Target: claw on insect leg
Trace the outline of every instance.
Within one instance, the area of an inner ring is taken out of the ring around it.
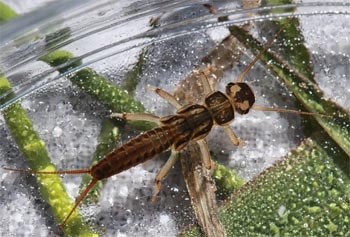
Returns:
[[[155,87],[151,86],[146,86],[146,88],[144,88],[148,91],[151,91],[155,93],[171,104],[177,109],[181,108],[181,104],[179,103],[175,97],[166,91],[160,88]]]
[[[152,198],[152,200],[154,203],[157,199],[157,197],[161,189],[161,182],[167,175],[176,162],[178,157],[178,152],[174,150],[171,150],[171,154],[165,165],[161,167],[161,168],[156,176],[155,181],[155,193]]]
[[[115,117],[128,120],[135,121],[146,121],[153,122],[159,125],[160,123],[160,119],[159,117],[154,115],[150,113],[113,113],[109,116],[112,118]]]
[[[240,147],[241,148],[245,146],[246,144],[247,143],[243,140],[242,140],[238,137],[237,136],[233,131],[231,127],[228,125],[227,125],[223,126],[223,127],[226,134],[230,139],[231,142],[235,145]]]

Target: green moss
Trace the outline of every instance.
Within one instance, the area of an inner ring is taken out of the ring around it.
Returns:
[[[309,213],[312,214],[320,213],[322,211],[321,207],[317,206],[312,206],[307,208]]]
[[[81,65],[82,64],[81,60],[75,59],[73,54],[72,53],[65,51],[57,50],[39,59],[44,62],[45,62],[53,67],[57,67],[62,65],[66,63],[68,63],[70,64],[65,67],[63,67],[57,70],[61,73],[63,73],[73,68],[75,68]]]
[[[264,234],[268,235],[271,230],[271,223],[274,223],[274,229],[278,228],[281,236],[288,234],[296,236],[304,235],[309,236],[330,236],[334,231],[335,226],[339,227],[338,231],[348,231],[347,226],[344,221],[350,214],[339,207],[342,199],[349,203],[349,194],[347,191],[350,186],[350,180],[347,173],[349,169],[344,169],[328,155],[333,155],[331,149],[328,150],[323,148],[324,142],[309,140],[279,164],[266,172],[257,179],[248,184],[245,191],[236,194],[229,203],[220,212],[222,215],[222,219],[228,227],[228,236],[233,236],[257,234]],[[330,193],[321,199],[317,195],[318,192],[327,191],[331,187],[337,191],[340,195],[335,197]],[[277,211],[283,206],[289,211],[287,219],[284,219],[282,214]],[[326,168],[323,173],[317,174],[318,165],[327,164]],[[340,154],[335,158],[347,161],[346,155],[339,150]],[[323,184],[315,188],[313,185],[313,180],[317,180]],[[336,178],[329,183],[328,177],[331,172]],[[284,168],[290,164],[293,168],[286,172]],[[324,221],[331,217],[333,225]],[[270,200],[266,197],[273,197]]]
[[[215,163],[215,167],[212,176],[215,182],[218,189],[217,194],[220,199],[224,199],[226,198],[235,191],[239,189],[244,184],[244,180],[240,177],[237,174],[234,170],[229,169],[222,165],[218,163]]]
[[[274,236],[280,236],[280,228],[274,223],[270,223],[269,225],[270,231]]]
[[[259,236],[264,235],[269,236],[273,235],[282,236],[329,236],[338,233],[349,233],[348,223],[350,216],[348,209],[350,202],[349,194],[350,182],[350,168],[347,156],[336,144],[324,139],[324,134],[318,134],[309,139],[284,159],[265,171],[258,177],[245,185],[231,197],[229,201],[220,209],[220,218],[229,236]],[[181,236],[202,236],[191,229],[193,234],[184,234]],[[320,185],[314,186],[315,179]],[[335,178],[329,180],[330,173]],[[324,193],[320,199],[318,193]]]
[[[3,77],[0,76],[0,95],[1,95],[11,90],[11,86],[9,80],[8,82],[7,78]]]

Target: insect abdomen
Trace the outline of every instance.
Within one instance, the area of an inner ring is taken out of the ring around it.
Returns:
[[[118,148],[115,149],[107,155],[99,163],[92,167],[91,175],[98,180],[106,178],[119,173],[146,161],[164,152],[172,145],[174,141],[174,137],[177,136],[175,128],[157,127],[138,136],[130,140]]]
[[[172,146],[177,151],[181,150],[191,141],[195,141],[203,138],[208,135],[213,125],[213,122],[210,114],[207,108],[202,105],[194,104],[182,107],[177,112],[177,114],[161,118],[161,126],[146,132],[130,140],[126,143],[111,152],[102,160],[91,169],[91,175],[98,180],[106,178],[119,173],[146,161],[162,153]]]

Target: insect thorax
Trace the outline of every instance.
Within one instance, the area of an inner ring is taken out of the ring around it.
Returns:
[[[175,128],[178,134],[174,140],[174,147],[176,150],[180,150],[184,148],[190,141],[195,141],[203,138],[207,136],[211,129],[213,125],[213,121],[211,117],[210,113],[206,107],[202,105],[196,104],[190,104],[182,107],[177,111],[175,115],[172,115],[161,118],[161,126],[165,128],[169,128],[170,127]]]
[[[234,110],[230,101],[228,97],[223,93],[219,91],[216,91],[206,97],[205,102],[205,104],[210,112],[216,124],[220,125],[224,125],[230,122],[234,119]]]

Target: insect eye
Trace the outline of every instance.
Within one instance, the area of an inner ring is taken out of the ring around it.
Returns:
[[[229,83],[226,87],[226,93],[233,101],[233,105],[236,111],[240,114],[245,114],[249,112],[249,110],[255,102],[255,97],[253,92],[251,88],[245,83],[240,82],[238,83]]]

